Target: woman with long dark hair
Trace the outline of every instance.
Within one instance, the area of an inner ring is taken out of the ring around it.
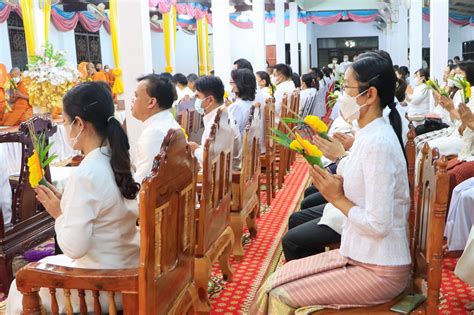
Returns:
[[[407,285],[411,268],[407,225],[410,200],[406,164],[401,133],[401,118],[394,103],[396,78],[390,57],[386,52],[376,51],[362,54],[345,72],[344,92],[341,98],[341,115],[348,121],[357,121],[359,128],[350,154],[346,157],[341,156],[338,171],[341,175],[332,175],[317,166],[309,169],[313,183],[327,201],[339,209],[346,217],[342,232],[341,246],[339,250],[335,250],[300,259],[290,261],[269,277],[262,287],[251,309],[251,314],[288,314],[301,307],[315,305],[340,308],[381,304],[393,299],[403,291]],[[390,108],[389,125],[383,118],[383,109]]]
[[[237,98],[234,103],[231,104],[228,109],[230,114],[235,120],[239,128],[241,135],[243,135],[249,116],[252,103],[254,103],[256,94],[256,80],[255,76],[251,70],[245,68],[243,69],[232,70],[231,75],[231,80],[230,84],[232,88],[232,92],[234,92]]]
[[[106,82],[90,82],[80,84],[70,90],[63,99],[63,118],[68,139],[71,147],[84,153],[85,157],[79,166],[72,171],[62,194],[51,185],[35,187],[35,192],[38,200],[55,220],[55,229],[58,243],[64,254],[45,258],[42,262],[71,267],[100,269],[133,268],[138,267],[139,255],[139,233],[136,226],[138,212],[137,195],[140,187],[132,178],[128,139],[119,121],[115,119],[112,95]],[[7,308],[7,314],[20,314],[21,296],[14,282],[10,290]],[[46,311],[50,312],[50,295],[47,288],[39,290]],[[65,308],[62,291],[58,295],[59,313],[65,312]],[[101,296],[102,312],[108,311],[107,294]],[[74,312],[79,312],[77,293],[72,293]],[[93,309],[93,301],[91,296],[88,300],[88,309]]]
[[[302,74],[301,79],[300,104],[300,113],[307,112],[307,108],[311,106],[316,103],[317,93],[318,93],[319,83],[313,73]],[[307,114],[313,114],[312,112]]]
[[[257,83],[259,86],[262,94],[265,98],[266,99],[270,97],[273,97],[276,87],[272,84],[271,79],[267,72],[263,71],[259,71],[257,72],[256,73],[256,77]]]

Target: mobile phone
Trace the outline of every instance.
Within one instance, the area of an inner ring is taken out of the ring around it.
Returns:
[[[404,314],[408,314],[426,300],[425,296],[421,294],[409,294],[404,297],[398,302],[390,308],[390,310],[396,312]]]

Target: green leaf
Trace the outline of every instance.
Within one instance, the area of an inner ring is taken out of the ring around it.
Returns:
[[[320,135],[319,136],[325,139],[330,141],[329,137],[327,132],[322,132],[318,134]]]
[[[49,157],[46,161],[43,162],[45,163],[41,163],[41,167],[44,169],[47,166],[54,160],[59,157],[55,154],[53,154],[53,155]]]
[[[276,141],[279,144],[287,148],[291,147],[290,146],[290,144],[285,140],[281,138],[274,136],[272,136],[272,139]]]
[[[43,161],[53,144],[53,142],[52,142],[48,144],[45,148],[41,150],[40,159],[42,161]]]
[[[295,118],[288,117],[285,117],[281,118],[281,120],[288,124],[291,123],[302,124],[306,123],[303,120]]]
[[[309,164],[313,166],[313,165],[317,165],[321,168],[323,168],[324,167],[322,162],[321,159],[322,158],[311,156],[304,154],[304,158],[308,161]]]

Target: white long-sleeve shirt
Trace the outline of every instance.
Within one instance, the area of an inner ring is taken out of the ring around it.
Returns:
[[[229,106],[228,107],[229,114],[233,117],[239,129],[241,136],[243,136],[249,117],[250,113],[250,111],[253,101],[246,101],[239,98],[237,98],[236,101]]]
[[[290,105],[289,102],[291,98],[291,93],[295,90],[295,86],[293,81],[290,78],[289,80],[282,82],[276,86],[276,90],[274,94],[275,102],[275,111],[277,112],[276,123],[277,125],[279,122],[279,118],[281,114],[282,106],[283,95],[286,93],[288,98],[288,106]]]
[[[75,259],[73,267],[106,269],[115,268],[133,268],[138,266],[139,252],[139,233],[135,223],[138,216],[138,205],[136,200],[128,200],[123,197],[115,181],[115,177],[110,164],[110,149],[103,147],[91,151],[84,159],[79,166],[72,171],[67,183],[61,199],[61,206],[62,214],[56,219],[55,230],[59,246],[67,257]]]
[[[137,153],[135,156],[134,165],[136,169],[135,171],[134,178],[136,182],[141,183],[144,178],[150,173],[155,156],[160,152],[162,143],[167,134],[170,129],[180,129],[181,127],[174,118],[172,114],[169,110],[164,110],[148,118],[143,124],[144,128],[137,143]]]
[[[7,163],[4,162],[7,160],[7,156],[2,156],[1,159],[3,161],[0,165],[0,208],[2,212],[4,224],[10,223],[12,213],[11,209],[12,203],[12,192],[9,180],[9,173],[7,169]],[[3,155],[5,153],[0,149],[0,155]]]
[[[422,83],[414,88],[413,93],[408,104],[407,111],[409,116],[418,115],[425,115],[429,112],[430,108],[429,92],[426,87],[426,84]]]
[[[201,140],[201,145],[195,150],[194,154],[198,161],[202,170],[203,161],[203,147],[210,134],[213,125],[219,108],[223,110],[221,117],[222,120],[224,117],[228,117],[230,125],[232,130],[233,140],[233,159],[232,166],[233,170],[240,170],[241,162],[242,138],[239,131],[238,126],[226,107],[223,105],[218,107],[203,117],[204,129]]]
[[[409,211],[410,201],[406,162],[399,142],[391,126],[380,117],[356,132],[355,140],[350,153],[346,159],[342,173],[344,180],[344,195],[356,205],[350,209],[346,222],[343,226],[340,253],[345,256],[361,262],[380,265],[408,265],[411,261],[409,249],[407,220]]]

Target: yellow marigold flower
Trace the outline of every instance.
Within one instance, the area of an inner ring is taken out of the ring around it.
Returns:
[[[328,130],[328,126],[318,117],[313,115],[309,115],[304,118],[304,122],[309,126],[316,132],[321,133],[327,132]]]
[[[304,150],[305,154],[315,157],[322,157],[322,152],[317,146],[312,144],[307,140],[304,139],[297,133],[295,134],[298,141],[302,146]]]
[[[297,140],[293,140],[290,144],[290,149],[296,151],[303,151],[304,149],[301,145]]]
[[[227,91],[224,91],[224,99],[226,99],[230,96],[229,95]]]
[[[32,155],[28,158],[28,160],[27,164],[29,169],[29,182],[32,188],[36,188],[43,177],[43,169],[42,171],[40,160],[36,150],[34,150]]]
[[[471,96],[471,85],[468,81],[466,86],[465,93],[466,98],[470,98]]]

